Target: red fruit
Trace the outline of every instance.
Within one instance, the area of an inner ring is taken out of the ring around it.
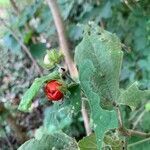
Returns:
[[[45,93],[49,100],[53,101],[57,101],[61,100],[64,96],[64,95],[60,90],[61,86],[62,88],[62,83],[61,83],[56,80],[51,80],[53,81],[48,82],[45,87]]]

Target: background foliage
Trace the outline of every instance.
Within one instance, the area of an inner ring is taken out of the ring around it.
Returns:
[[[85,134],[82,117],[80,113],[65,117],[68,112],[66,108],[62,111],[55,113],[55,107],[46,101],[43,92],[41,92],[32,106],[34,109],[32,113],[28,114],[21,113],[16,109],[23,94],[31,84],[34,78],[38,76],[36,69],[29,58],[24,52],[12,33],[12,30],[22,43],[23,43],[28,47],[35,60],[41,65],[40,61],[42,60],[46,52],[46,48],[58,48],[58,39],[52,16],[48,6],[43,0],[28,0],[22,1],[16,0],[15,2],[17,10],[11,1],[0,0],[0,17],[5,19],[8,27],[0,24],[0,81],[1,85],[0,90],[0,101],[5,107],[17,120],[17,124],[22,125],[29,137],[38,136],[42,135],[41,131],[52,132],[52,126],[63,131],[69,135],[73,136],[78,140],[82,138]],[[133,83],[134,81],[138,81],[140,85],[140,89],[146,89],[150,88],[150,18],[149,10],[150,10],[149,0],[70,0],[56,0],[58,1],[62,16],[65,21],[66,31],[69,38],[72,50],[72,54],[74,54],[74,47],[81,41],[83,30],[81,24],[85,24],[90,21],[94,21],[99,25],[107,30],[117,34],[124,46],[125,51],[123,65],[120,80],[122,88],[126,87],[129,83]],[[149,118],[150,112],[144,109],[147,102],[138,105],[138,106],[133,113],[128,106],[121,106],[124,113],[124,121],[127,127],[133,128],[147,132],[150,132],[150,120]],[[20,145],[17,138],[13,136],[13,132],[8,124],[7,120],[3,121],[3,118],[7,118],[7,115],[2,114],[0,110],[0,144],[2,149],[18,148]],[[142,140],[135,137],[129,139],[129,143],[138,142],[136,141]],[[142,150],[147,150],[145,146]],[[52,124],[48,124],[47,122],[52,122]],[[45,75],[48,71],[44,71]],[[137,119],[141,116],[140,120]]]

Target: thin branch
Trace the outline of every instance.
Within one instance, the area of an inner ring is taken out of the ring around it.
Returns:
[[[118,121],[119,128],[123,128],[123,121],[120,109],[118,105],[116,105],[115,108],[117,113]]]
[[[90,125],[89,118],[89,117],[86,109],[84,100],[82,100],[82,110],[81,108],[82,115],[85,117],[83,117],[85,129],[86,131],[86,135],[92,134],[91,133],[91,129],[89,123]]]
[[[101,17],[100,24],[101,28],[103,28],[104,30],[105,26],[104,23],[102,18]]]
[[[58,35],[59,40],[59,44],[62,51],[64,55],[66,64],[70,73],[71,77],[73,78],[77,78],[78,76],[78,72],[75,64],[74,63],[72,58],[70,54],[70,50],[67,37],[66,38],[64,23],[62,18],[61,17],[60,13],[56,0],[46,0],[46,1],[48,4],[51,10],[51,11],[54,21]],[[89,125],[89,120],[87,112],[84,106],[85,106],[83,101],[82,104],[82,112],[81,110],[83,118],[85,127],[87,134],[88,135],[92,132]]]
[[[129,132],[130,136],[138,136],[146,138],[150,137],[150,133],[147,133],[139,131],[129,129],[125,129]]]
[[[56,0],[46,0],[51,10],[55,25],[57,30],[59,41],[60,47],[65,57],[65,60],[68,67],[70,73],[72,77],[77,77],[78,75],[77,69],[70,54],[70,50],[67,38],[65,32],[64,22],[63,21],[60,14],[58,6],[56,2]]]
[[[30,58],[36,69],[39,74],[42,75],[42,72],[39,66],[35,60],[34,59],[30,52],[30,51],[27,47],[19,38],[19,36],[18,38],[15,32],[15,31],[12,30],[10,26],[9,28],[9,25],[3,20],[5,19],[0,18],[0,22],[3,23],[4,26],[10,31],[12,35],[22,48],[24,51],[28,56]]]
[[[143,106],[139,108],[136,112],[135,111],[133,115],[131,115],[131,117],[127,120],[130,121],[134,120],[134,117],[135,119],[138,114],[139,113],[143,110],[145,105],[143,103]]]
[[[134,122],[132,130],[133,129],[135,129],[138,124],[146,112],[145,110],[136,118],[138,119]]]

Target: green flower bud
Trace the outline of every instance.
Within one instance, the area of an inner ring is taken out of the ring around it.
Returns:
[[[58,64],[59,64],[60,61],[63,56],[61,52],[54,49],[53,49],[49,51],[47,51],[47,53],[44,58],[44,64],[47,69],[50,69],[54,67]]]
[[[50,64],[50,62],[48,54],[46,54],[44,58],[44,64],[46,65]]]

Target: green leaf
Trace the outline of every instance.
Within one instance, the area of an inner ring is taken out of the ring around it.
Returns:
[[[63,133],[53,133],[55,134],[47,135],[43,135],[41,139],[32,139],[26,142],[20,147],[19,146],[18,150],[78,150],[78,147],[76,142],[75,139],[72,138]]]
[[[148,102],[145,106],[145,110],[148,111],[150,111],[150,102]]]
[[[31,30],[27,32],[25,32],[25,34],[23,36],[23,40],[25,44],[28,44],[30,40],[32,37],[33,31]]]
[[[97,150],[97,147],[95,134],[92,134],[88,136],[83,138],[83,139],[78,142],[78,143],[80,150]]]
[[[45,44],[39,43],[35,44],[32,44],[30,47],[30,51],[33,56],[38,62],[43,61],[43,59],[46,53],[46,49],[47,49]]]
[[[69,27],[68,32],[70,33],[68,33],[70,38],[72,41],[76,41],[80,39],[82,37],[82,33],[83,31],[81,27],[79,25],[71,24]]]
[[[103,108],[112,109],[112,104],[111,106],[112,101],[117,99],[119,95],[119,77],[123,54],[121,50],[121,44],[119,40],[115,35],[108,32],[99,28],[98,26],[92,25],[92,28],[87,27],[84,37],[82,41],[76,48],[75,59],[78,66],[79,72],[79,79],[81,84],[81,88],[84,90],[85,94],[89,100],[91,111],[92,118],[94,126],[94,130],[97,138],[98,149],[102,149],[102,143],[104,135],[104,132],[108,129],[117,127],[117,120],[116,113],[113,111],[104,110]]]
[[[93,91],[95,91],[100,96],[101,100],[101,107],[105,108],[109,107],[111,109],[112,107],[110,103],[118,99],[120,90],[119,89],[119,77],[121,68],[123,53],[121,50],[121,45],[120,41],[117,36],[106,31],[102,29],[99,29],[99,27],[92,25],[94,26],[90,29],[91,28],[87,27],[84,37],[81,43],[77,46],[76,51],[76,60],[78,67],[79,65],[80,76],[84,76],[83,72],[85,72],[85,75],[88,75],[88,79],[91,80],[91,84]],[[89,70],[87,71],[91,73],[89,74],[88,74],[83,70]],[[84,63],[85,65],[86,66],[82,67]],[[91,65],[91,68],[88,67],[88,63],[90,67]]]
[[[73,120],[72,121],[72,116],[73,114],[77,114],[81,109],[81,90],[79,85],[78,84],[74,84],[70,86],[69,85],[68,91],[69,89],[70,94],[69,92],[70,95],[65,98],[62,102],[57,102],[53,104],[53,106],[47,108],[44,112],[44,121],[43,125],[44,129],[46,129],[48,133],[54,133],[54,132],[63,130],[65,128],[69,127]]]
[[[41,88],[45,82],[51,80],[55,79],[59,79],[59,77],[60,77],[58,72],[54,72],[46,76],[44,76],[40,78],[36,78],[31,86],[25,93],[22,98],[20,103],[18,109],[25,112],[29,111],[32,103],[32,101],[34,98],[38,93]]]
[[[58,111],[59,109],[60,111],[64,109],[65,110],[68,112],[66,113],[70,115],[71,118],[72,114],[76,114],[80,112],[81,110],[81,88],[79,84],[71,84],[67,89],[68,91],[68,95],[66,92],[66,95],[63,101],[64,102],[58,102],[53,105],[58,105],[56,106]]]
[[[119,103],[123,105],[127,105],[128,106],[133,110],[138,107],[141,102],[149,99],[150,97],[150,90],[139,90],[138,85],[138,84],[139,83],[135,82],[125,90],[122,91],[118,100],[118,104]]]
[[[141,120],[140,125],[141,129],[146,132],[148,131],[149,133],[150,125],[150,112],[146,112],[145,114],[144,112],[144,115]]]
[[[144,139],[134,143],[128,145],[128,150],[148,150],[150,147],[150,138],[146,138],[148,139]]]
[[[68,107],[64,107],[60,108],[60,103],[56,102],[55,104],[54,102],[54,105],[45,109],[44,114],[44,120],[43,125],[44,129],[46,129],[48,133],[52,133],[60,131],[67,127],[69,127],[72,122],[72,117],[70,113],[69,114],[69,109]]]
[[[111,7],[112,5],[110,1],[108,1],[103,7],[100,12],[100,16],[104,18],[108,18],[112,16],[112,12]]]
[[[60,9],[62,14],[62,16],[64,19],[65,21],[67,19],[70,14],[71,11],[74,5],[75,1],[76,0],[67,1],[69,0],[57,0],[59,5],[60,5]]]
[[[66,101],[65,105],[70,105],[71,108],[74,113],[78,113],[81,109],[81,88],[79,84],[72,84],[68,89],[70,93],[69,97],[64,100]]]

